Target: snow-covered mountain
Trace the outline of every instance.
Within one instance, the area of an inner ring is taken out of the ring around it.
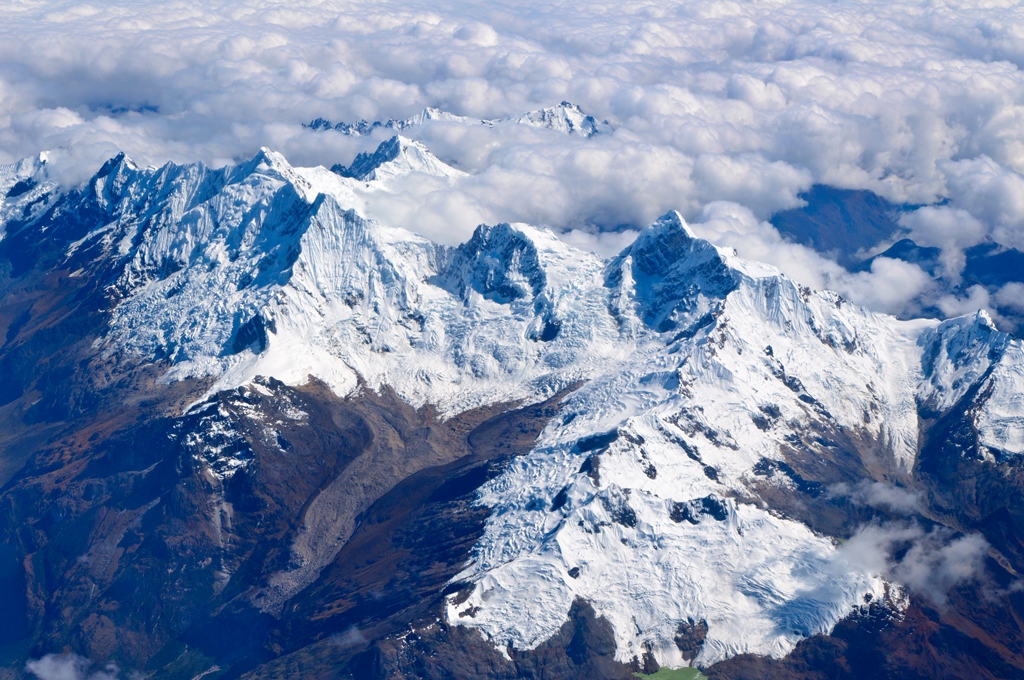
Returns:
[[[48,207],[48,198],[55,196],[57,192],[57,185],[49,177],[46,165],[48,154],[42,152],[39,156],[22,160],[14,164],[0,166],[0,240],[11,225],[40,218]]]
[[[463,177],[467,174],[452,167],[437,159],[422,143],[397,135],[380,144],[373,153],[360,153],[349,167],[338,164],[332,167],[333,171],[343,176],[368,182],[383,181],[412,173],[420,173],[453,180]]]
[[[412,407],[433,407],[445,418],[500,404],[540,402],[565,389],[574,389],[532,449],[482,488],[478,502],[494,511],[458,582],[470,584],[447,599],[447,622],[477,629],[499,648],[532,649],[557,633],[580,598],[611,623],[619,661],[651,655],[663,666],[708,665],[745,652],[782,658],[801,640],[825,632],[869,602],[885,602],[896,611],[907,605],[899,586],[794,515],[775,511],[775,498],[808,493],[809,482],[793,469],[795,459],[827,470],[826,479],[909,482],[927,423],[964,407],[993,465],[1019,460],[1024,450],[1024,348],[982,314],[945,321],[900,321],[850,304],[834,293],[808,290],[766,265],[749,262],[694,236],[678,213],[667,213],[610,261],[572,248],[549,231],[522,224],[483,225],[461,247],[444,246],[364,217],[359,186],[410,172],[456,177],[421,145],[396,136],[340,173],[294,166],[266,149],[246,163],[214,171],[200,164],[142,169],[123,156],[111,160],[86,186],[65,193],[40,181],[41,163],[0,169],[7,196],[3,205],[7,237],[58,242],[74,276],[103,279],[110,317],[96,348],[112,361],[157,363],[167,385],[189,378],[210,379],[207,394],[252,387],[260,375],[297,385],[316,377],[340,396],[391,390]],[[296,558],[281,564],[253,600],[272,613],[316,578],[348,540],[348,529],[321,541],[314,524],[300,528],[292,543]],[[200,451],[196,459],[224,480],[247,463]],[[555,125],[545,113],[528,124]]]
[[[610,131],[611,127],[607,121],[598,121],[592,116],[582,111],[578,105],[563,100],[559,105],[495,119],[481,119],[458,115],[436,108],[427,108],[418,114],[406,119],[370,122],[363,120],[356,123],[334,123],[323,118],[318,118],[305,125],[312,130],[334,130],[350,136],[360,136],[367,135],[379,129],[389,131],[401,132],[421,126],[430,121],[437,121],[462,125],[481,125],[494,128],[509,125],[521,125],[552,130],[571,135],[578,135],[588,138],[600,133]]]

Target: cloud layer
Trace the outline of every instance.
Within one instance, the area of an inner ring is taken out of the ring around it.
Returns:
[[[403,118],[431,105],[471,116],[498,117],[570,100],[615,126],[615,132],[586,140],[525,128],[510,134],[437,122],[415,132],[438,155],[475,174],[471,183],[416,196],[422,223],[405,226],[458,241],[479,221],[520,220],[585,234],[643,225],[673,207],[692,220],[712,220],[726,202],[743,207],[753,219],[734,223],[733,239],[807,283],[825,282],[877,310],[906,312],[930,281],[918,268],[888,263],[860,276],[848,275],[773,236],[763,222],[772,212],[800,204],[797,195],[815,182],[875,191],[894,201],[931,206],[908,216],[904,226],[922,242],[942,247],[945,272],[955,280],[965,247],[992,238],[1009,246],[1024,246],[1024,10],[1015,2],[832,2],[810,0],[589,3],[585,7],[558,0],[519,3],[514,10],[476,1],[198,3],[194,1],[82,3],[25,1],[7,9],[0,33],[0,163],[59,147],[67,148],[66,181],[78,181],[120,149],[143,164],[199,160],[218,165],[249,156],[266,144],[300,165],[345,163],[378,141],[304,129],[300,124],[320,116],[335,120]],[[946,300],[949,310],[993,303],[978,295]]]
[[[847,562],[870,570],[907,587],[912,593],[922,596],[940,609],[947,604],[950,591],[962,584],[982,580],[984,573],[984,560],[991,546],[980,534],[957,535],[942,526],[926,532],[918,523],[907,523],[873,524],[863,527],[840,548],[840,555]]]

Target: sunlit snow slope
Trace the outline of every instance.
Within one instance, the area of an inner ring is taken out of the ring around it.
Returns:
[[[649,652],[666,665],[707,664],[743,652],[783,656],[803,637],[826,631],[867,599],[887,599],[898,607],[898,593],[804,524],[769,513],[757,490],[801,484],[783,462],[793,450],[830,460],[840,450],[875,479],[900,480],[910,475],[917,452],[920,419],[948,411],[969,394],[983,441],[994,461],[1024,453],[1024,350],[982,315],[943,322],[903,322],[845,303],[837,294],[804,289],[776,271],[694,237],[678,214],[671,212],[643,231],[635,243],[610,261],[572,248],[548,231],[524,225],[480,226],[468,243],[450,248],[364,218],[366,196],[386,194],[390,180],[419,173],[458,182],[460,175],[420,147],[395,137],[362,161],[357,177],[345,177],[322,168],[295,168],[269,150],[240,165],[215,171],[199,164],[140,170],[124,157],[113,159],[84,187],[64,193],[45,181],[45,159],[0,169],[6,233],[62,239],[79,276],[107,276],[111,315],[101,349],[109,356],[162,363],[164,380],[212,376],[215,390],[237,387],[262,374],[295,384],[316,376],[340,395],[388,385],[415,407],[429,403],[448,416],[485,404],[539,401],[569,386],[580,385],[528,454],[485,487],[479,501],[494,508],[484,536],[460,579],[474,584],[471,594],[449,599],[448,620],[478,629],[500,647],[533,648],[558,631],[575,599],[586,599],[615,627],[617,657],[625,661]],[[269,608],[308,583],[334,553],[306,555],[277,580]],[[678,641],[699,627],[706,635],[697,646]]]

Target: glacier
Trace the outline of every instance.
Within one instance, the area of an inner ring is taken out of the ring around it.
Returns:
[[[533,449],[482,488],[478,501],[492,510],[483,536],[457,582],[469,585],[446,602],[448,621],[477,629],[500,648],[533,649],[559,630],[576,598],[585,599],[613,625],[620,661],[651,654],[664,666],[707,665],[742,652],[783,657],[803,638],[825,632],[869,600],[902,603],[899,587],[848,559],[835,541],[757,501],[759,485],[792,486],[793,479],[773,472],[795,446],[827,459],[840,446],[875,480],[900,484],[911,477],[923,422],[970,399],[980,438],[994,463],[1024,453],[1024,345],[995,328],[984,313],[943,321],[903,321],[853,305],[834,293],[807,289],[769,267],[696,237],[676,211],[661,217],[615,258],[606,259],[572,248],[551,231],[524,224],[483,225],[461,246],[442,245],[366,217],[368,200],[385,200],[395,181],[423,176],[456,183],[463,174],[438,160],[423,145],[395,136],[342,172],[291,166],[283,156],[265,149],[244,163],[215,170],[200,164],[139,168],[123,155],[109,161],[87,185],[66,190],[47,180],[45,157],[0,168],[2,230],[6,237],[64,239],[64,259],[76,275],[102,279],[110,306],[109,328],[96,345],[110,359],[157,362],[167,383],[193,377],[210,380],[209,393],[253,384],[264,375],[295,385],[316,377],[341,396],[388,387],[414,407],[430,405],[446,418],[483,405],[532,403],[575,388]],[[320,552],[277,579],[276,603],[311,581],[341,546],[327,540]],[[681,626],[704,624],[707,636],[696,655],[675,642]],[[225,476],[244,462],[225,460],[219,450],[196,452]]]

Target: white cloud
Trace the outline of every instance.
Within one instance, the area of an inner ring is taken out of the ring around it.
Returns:
[[[964,208],[990,227],[993,238],[1004,245],[1024,249],[1024,176],[1014,169],[1003,167],[987,156],[981,156],[970,160],[946,161],[941,164],[954,205]]]
[[[355,626],[351,626],[343,633],[336,633],[329,638],[333,644],[342,647],[352,647],[366,644],[367,639],[363,633]]]
[[[853,301],[874,310],[884,311],[904,317],[916,316],[921,305],[932,284],[931,277],[917,265],[890,258],[878,258],[873,261],[869,272],[843,273],[834,280],[831,287],[840,292]]]
[[[612,257],[620,253],[636,239],[638,232],[633,230],[627,230],[612,232],[593,232],[577,229],[573,229],[561,234],[562,239],[577,248],[586,252],[592,252],[602,257]]]
[[[770,215],[780,210],[803,206],[803,202],[796,195],[810,188],[812,181],[811,173],[805,169],[799,169],[781,161],[770,162],[758,154],[729,155],[725,154],[702,154],[696,158],[692,175],[700,196],[741,203],[760,215]]]
[[[983,561],[989,547],[987,541],[979,534],[970,534],[950,541],[942,532],[933,532],[923,540],[915,542],[893,571],[894,577],[914,590],[928,597],[937,605],[945,604],[949,590],[962,583],[977,579],[982,573]]]
[[[872,571],[909,588],[911,592],[926,598],[935,606],[942,607],[948,602],[948,593],[955,587],[964,583],[979,580],[983,577],[984,559],[990,544],[979,534],[969,534],[955,537],[951,530],[941,526],[926,532],[918,523],[892,523],[888,524],[871,524],[863,527],[841,546],[838,557],[842,562]]]
[[[1017,312],[1024,312],[1024,284],[1017,282],[1013,282],[1007,284],[998,290],[994,298],[999,305],[1013,310]]]
[[[949,294],[941,296],[936,303],[940,310],[948,317],[969,314],[982,310],[988,311],[995,321],[999,321],[1000,317],[991,304],[991,297],[988,291],[980,285],[974,285],[967,289],[966,294],[961,296],[954,294]]]
[[[929,247],[937,247],[942,249],[941,261],[945,276],[957,282],[966,262],[964,249],[985,241],[987,234],[985,226],[971,214],[963,209],[944,206],[926,206],[904,215],[900,219],[900,224],[910,231],[910,237],[919,245]]]
[[[733,202],[719,201],[706,204],[690,226],[698,236],[712,241],[719,245],[736,249],[740,256],[774,265],[792,278],[805,285],[820,289],[829,287],[829,282],[840,276],[844,270],[836,263],[823,257],[807,247],[785,241],[772,225],[758,218],[749,208]]]
[[[876,481],[863,480],[857,484],[852,486],[844,483],[834,485],[829,490],[829,496],[834,497],[845,497],[850,499],[853,503],[881,509],[903,515],[912,515],[921,511],[924,504],[921,495],[917,492],[890,484]]]
[[[93,670],[92,664],[88,659],[72,654],[48,654],[39,659],[31,660],[26,663],[26,670],[40,680],[118,680],[120,672],[116,665],[110,664],[101,669]]]

